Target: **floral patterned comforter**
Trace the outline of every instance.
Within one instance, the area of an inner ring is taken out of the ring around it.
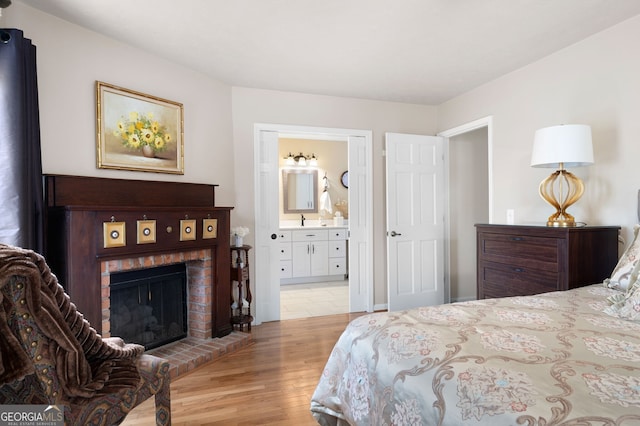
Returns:
[[[573,290],[531,296],[493,299],[419,308],[402,312],[376,313],[357,318],[349,324],[332,351],[311,401],[311,412],[320,424],[403,425],[578,425],[640,425],[640,323],[620,319],[601,313],[609,305],[606,298],[618,291],[594,285]]]

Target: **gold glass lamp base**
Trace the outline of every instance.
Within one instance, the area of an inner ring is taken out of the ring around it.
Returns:
[[[561,164],[559,169],[541,182],[539,188],[539,192],[542,198],[556,209],[556,212],[548,217],[547,226],[554,227],[574,227],[576,224],[574,217],[570,214],[566,212],[567,208],[576,202],[584,194],[584,184],[580,179],[571,173],[565,170]]]
[[[547,226],[552,227],[576,227],[575,219],[570,215],[565,213],[565,218],[557,218],[555,214],[549,217],[547,222]]]

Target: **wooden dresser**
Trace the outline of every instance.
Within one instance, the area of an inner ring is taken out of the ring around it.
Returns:
[[[477,224],[477,299],[527,295],[559,290],[565,290],[601,282],[610,275],[618,260],[618,235],[620,227],[612,226],[595,226],[564,228],[540,226]]]

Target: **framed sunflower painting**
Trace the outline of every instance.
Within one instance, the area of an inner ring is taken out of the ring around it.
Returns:
[[[180,174],[184,174],[183,108],[182,104],[102,82],[96,81],[97,157],[97,168]]]

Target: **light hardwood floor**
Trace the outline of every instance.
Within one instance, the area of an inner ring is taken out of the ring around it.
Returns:
[[[311,397],[327,359],[335,343],[349,321],[363,314],[340,314],[327,316],[271,322],[252,327],[253,344],[203,366],[174,380],[171,385],[172,425],[317,425],[309,411]],[[153,398],[133,410],[122,424],[129,426],[142,425],[146,426],[155,424]]]

